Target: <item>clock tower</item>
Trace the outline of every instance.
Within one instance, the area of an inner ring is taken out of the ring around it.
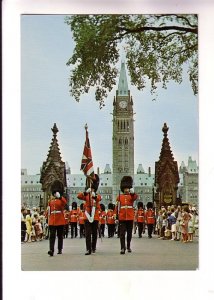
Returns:
[[[113,106],[113,134],[112,138],[113,152],[113,164],[112,168],[113,172],[112,180],[113,202],[116,202],[116,197],[119,193],[120,189],[120,182],[123,176],[131,175],[134,180],[134,138],[133,101],[128,88],[127,78],[126,74],[125,63],[121,62],[121,67],[118,88],[116,92],[116,97],[114,97]]]

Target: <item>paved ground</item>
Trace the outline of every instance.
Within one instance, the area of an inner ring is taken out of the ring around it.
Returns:
[[[120,243],[118,237],[98,239],[97,246],[97,253],[87,256],[84,255],[85,251],[85,239],[76,238],[74,239],[68,238],[64,240],[64,247],[62,256],[55,254],[52,258],[46,253],[49,249],[49,241],[45,240],[38,242],[25,243],[21,245],[22,253],[22,259],[21,263],[23,271],[117,271],[126,271],[138,270],[142,271],[155,270],[196,270],[199,266],[198,238],[191,243],[182,243],[178,241],[164,240],[159,240],[155,235],[151,240],[145,235],[141,239],[134,235],[131,243],[132,253],[127,253],[124,255],[120,255]],[[57,239],[55,245],[57,247]]]

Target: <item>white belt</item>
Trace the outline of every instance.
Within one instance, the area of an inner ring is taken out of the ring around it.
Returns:
[[[137,216],[140,217],[145,217],[143,216]]]
[[[55,210],[51,212],[51,214],[60,213],[62,212],[60,211]]]
[[[129,206],[125,205],[127,206],[122,206],[119,208],[133,208],[133,206]]]
[[[153,217],[146,217],[149,218],[155,218]]]

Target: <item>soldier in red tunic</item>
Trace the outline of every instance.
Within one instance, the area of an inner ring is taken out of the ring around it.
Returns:
[[[136,212],[136,218],[138,230],[138,234],[139,238],[142,238],[142,233],[145,233],[145,213],[143,207],[143,202],[139,201],[141,202],[138,202],[138,208]]]
[[[77,203],[78,202],[74,201],[72,203],[72,208],[69,215],[70,215],[70,223],[71,233],[71,237],[72,239],[75,235],[75,239],[77,236],[77,226],[78,218]]]
[[[148,238],[152,238],[153,226],[154,228],[155,220],[155,213],[153,209],[153,204],[152,202],[148,202],[146,206],[147,206],[147,209],[145,213],[145,219],[147,226],[148,234]]]
[[[80,238],[85,237],[85,225],[84,225],[86,217],[85,214],[84,206],[83,203],[81,203],[80,208],[78,214],[79,229],[80,233]]]
[[[92,181],[91,185],[90,187],[86,186],[86,191],[83,193],[79,193],[77,196],[78,199],[85,201],[85,214],[87,218],[85,221],[85,229],[86,247],[86,251],[85,255],[89,255],[96,252],[96,247],[98,231],[99,216],[100,212],[100,207],[101,195],[97,194],[96,192],[98,188],[99,184],[99,178],[97,174],[95,174],[95,178],[91,179]]]
[[[101,203],[100,206],[101,209],[99,217],[99,223],[100,227],[99,232],[99,236],[100,238],[105,236],[105,232],[106,218],[105,205]]]
[[[48,222],[50,235],[49,242],[49,246],[50,250],[48,252],[49,255],[52,256],[54,255],[54,248],[56,236],[57,233],[58,243],[58,253],[56,254],[62,254],[63,244],[63,238],[64,226],[66,223],[64,215],[64,209],[67,201],[66,200],[58,191],[54,190],[51,194],[55,197],[50,200],[50,201],[48,205],[48,212],[49,218]]]
[[[108,238],[110,238],[114,236],[115,228],[115,216],[116,218],[115,214],[114,207],[112,203],[109,203],[108,208],[108,210],[106,216],[106,221],[108,229]]]
[[[134,214],[134,210],[133,206],[134,202],[138,197],[138,195],[134,193],[134,190],[132,186],[133,185],[133,181],[131,176],[124,176],[121,181],[121,183],[120,187],[123,194],[118,195],[116,201],[117,201],[116,210],[118,214],[119,223],[120,239],[121,249],[120,254],[125,254],[126,249],[125,240],[125,236],[127,232],[127,248],[128,252],[132,252],[131,247],[132,232],[133,228]]]

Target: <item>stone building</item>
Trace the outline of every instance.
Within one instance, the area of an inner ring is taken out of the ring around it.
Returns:
[[[199,201],[198,186],[198,167],[195,159],[193,161],[191,156],[189,156],[187,166],[185,166],[184,162],[182,162],[180,170],[181,173],[183,178],[182,200],[182,202],[190,203],[196,205],[198,205]]]
[[[39,207],[42,203],[43,194],[42,190],[42,186],[40,182],[40,174],[32,175],[27,174],[27,169],[21,169],[21,206],[26,208],[27,207],[33,208],[34,207]]]

